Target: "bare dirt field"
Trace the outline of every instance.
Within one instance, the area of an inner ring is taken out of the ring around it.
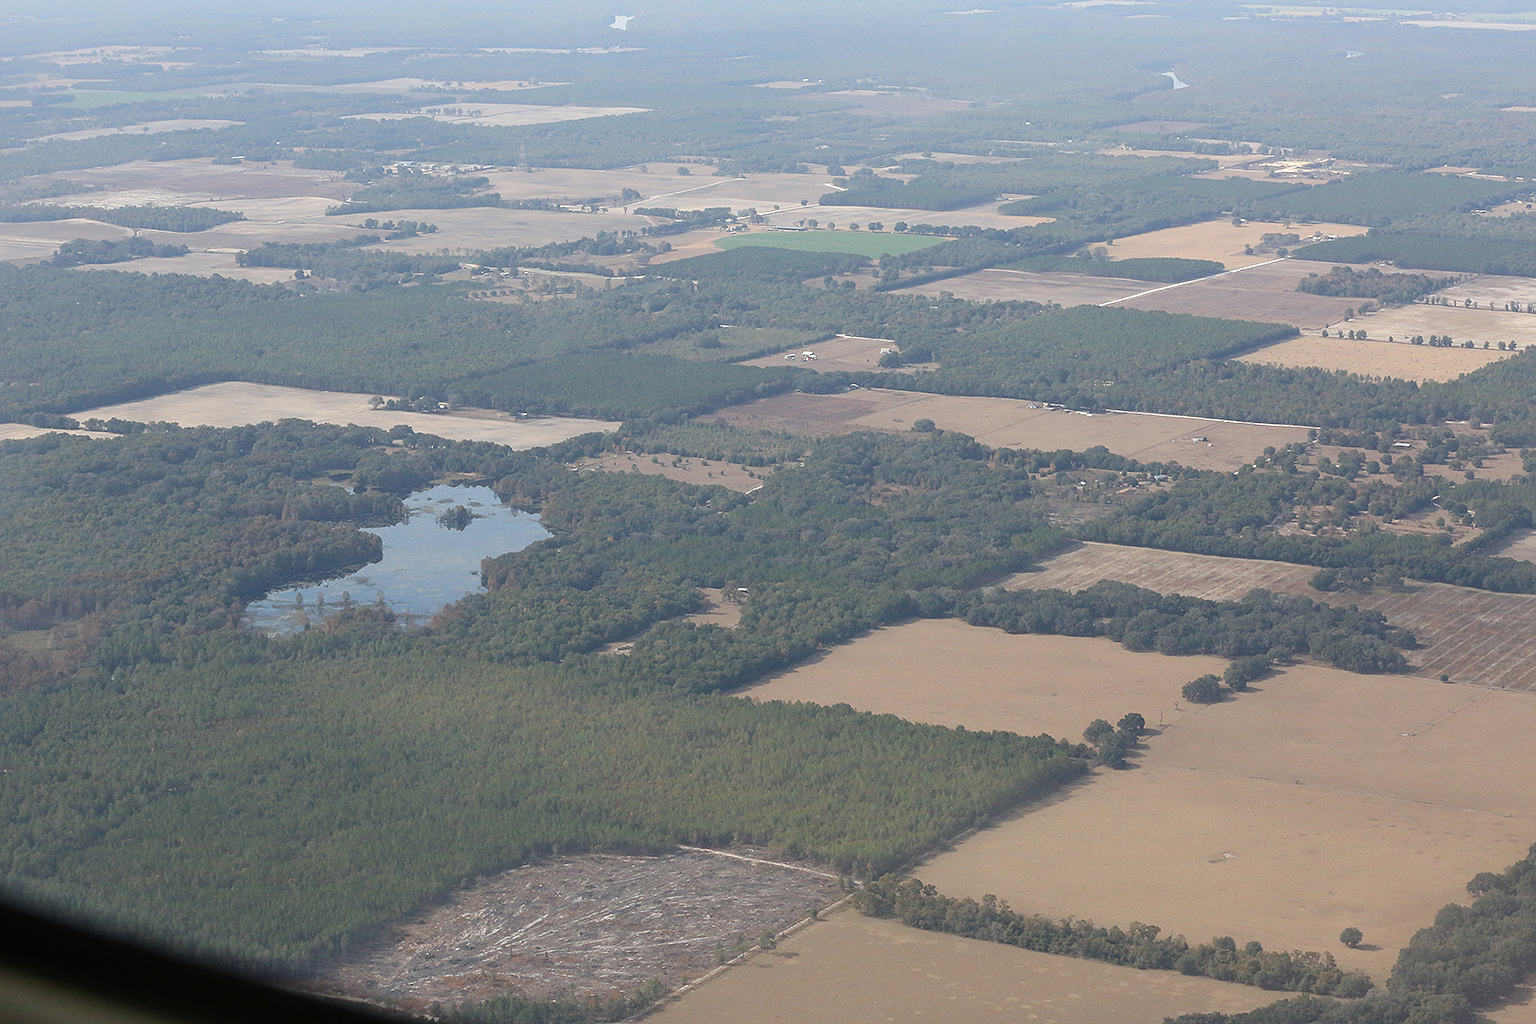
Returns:
[[[939,428],[959,430],[995,447],[1085,450],[1096,445],[1145,462],[1176,462],[1194,468],[1232,470],[1252,460],[1265,446],[1279,446],[1306,439],[1306,427],[1254,424],[1138,413],[1075,414],[1020,400],[945,396],[873,388],[840,395],[784,394],[721,410],[716,416],[738,427],[820,436],[866,429],[905,431],[919,418],[932,419]]]
[[[833,339],[787,348],[781,353],[743,361],[743,365],[770,367],[792,365],[824,371],[834,370],[864,371],[877,369],[882,348],[896,348],[894,340],[840,335]],[[816,361],[808,363],[800,360],[785,360],[785,355],[799,356],[804,350],[816,353]],[[915,372],[920,369],[935,369],[938,364],[913,364],[902,368],[908,372]]]
[[[632,472],[648,475],[656,475],[691,484],[714,484],[745,493],[756,489],[773,471],[772,467],[750,468],[736,464],[675,456],[665,453],[650,455],[623,452],[582,459],[572,465],[581,470],[599,470],[613,472]]]
[[[821,194],[831,191],[824,176],[809,174],[755,174],[744,177],[727,176],[715,177],[710,166],[690,166],[690,176],[677,175],[675,164],[656,162],[611,170],[536,168],[532,172],[509,169],[485,172],[493,189],[507,199],[617,197],[624,188],[633,188],[643,196],[625,208],[656,207],[691,210],[722,206],[736,210],[751,207],[768,217],[785,218],[795,211],[794,217],[826,217],[817,212],[816,201]]]
[[[1454,682],[1536,692],[1536,596],[1498,593],[1434,583],[1410,583],[1401,591],[1378,589],[1367,592],[1321,593],[1309,587],[1314,567],[1254,559],[1238,559],[1091,543],[1053,557],[1038,571],[1015,576],[1004,586],[1081,590],[1103,579],[1117,580],[1165,593],[1177,593],[1214,600],[1235,600],[1257,587],[1341,605],[1380,610],[1391,623],[1413,630],[1421,648],[1406,653],[1416,677],[1431,681],[1446,673]]]
[[[587,432],[615,430],[620,423],[578,418],[550,417],[516,420],[507,414],[488,410],[458,410],[449,413],[433,414],[371,409],[368,395],[339,392],[327,392],[235,381],[206,386],[144,400],[76,412],[76,419],[120,419],[142,422],[171,422],[186,426],[231,427],[290,418],[342,425],[350,424],[386,428],[405,423],[417,431],[453,439],[489,441],[520,449],[549,445]]]
[[[733,968],[646,1018],[659,1024],[713,1024],[720,1021],[761,1024],[795,1021],[804,1024],[845,1024],[856,1021],[932,1020],[968,1024],[1027,1021],[1037,1024],[1102,1024],[1108,1020],[1146,1024],[1185,1012],[1242,1012],[1276,1001],[1276,993],[1169,972],[1141,971],[906,928],[898,922],[866,918],[849,909],[780,942],[778,949]]]
[[[1359,304],[1360,300],[1313,295],[1295,291],[1297,282],[1315,270],[1315,265],[1266,256],[1256,264],[1245,257],[1236,271],[1172,286],[1149,286],[1156,289],[1115,303],[1120,307],[1269,322],[1287,323],[1300,328],[1321,328],[1343,318],[1345,309]]]
[[[1041,273],[993,268],[962,276],[936,281],[906,289],[898,289],[897,293],[936,295],[945,290],[959,298],[980,301],[1025,300],[1071,306],[1111,302],[1158,286],[1154,283],[1070,273]]]
[[[654,977],[675,988],[715,968],[719,951],[731,951],[744,936],[750,943],[762,930],[780,931],[805,918],[811,906],[825,907],[841,897],[835,877],[767,863],[763,851],[742,849],[734,856],[688,851],[657,857],[589,856],[557,859],[493,875],[399,926],[386,940],[331,967],[312,984],[317,989],[422,1012],[434,1001],[449,1003],[490,999],[512,991],[530,998],[560,998],[573,986],[578,995],[626,995]]]
[[[1295,367],[1312,366],[1376,377],[1391,377],[1415,381],[1448,381],[1505,357],[1510,353],[1483,349],[1433,348],[1426,345],[1414,346],[1404,341],[1388,342],[1385,336],[1364,341],[1353,341],[1308,333],[1237,357],[1243,361]],[[1356,322],[1373,324],[1368,333],[1378,333],[1372,316]]]
[[[1139,712],[1155,727],[1181,719],[1195,708],[1180,699],[1180,687],[1197,676],[1226,669],[1227,660],[1208,656],[1173,657],[1128,651],[1111,642],[1088,638],[1009,634],[997,629],[975,627],[956,619],[928,619],[885,627],[740,691],[741,695],[759,701],[778,700],[828,705],[843,703],[878,714],[893,714],[909,720],[975,730],[1006,730],[1025,735],[1047,734],[1076,741],[1093,718],[1115,721],[1128,712]]]
[[[1363,226],[1325,223],[1286,228],[1282,224],[1251,221],[1235,228],[1229,221],[1218,220],[1157,231],[1116,240],[1111,251],[1116,259],[1136,257],[1177,257],[1214,260],[1224,263],[1229,269],[1273,259],[1273,254],[1244,256],[1244,245],[1259,245],[1263,233],[1293,232],[1305,235],[1309,231],[1346,236],[1362,234],[1368,230]]]

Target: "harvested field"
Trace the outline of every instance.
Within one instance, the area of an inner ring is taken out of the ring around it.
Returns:
[[[1301,233],[1305,230],[1294,227],[1287,229],[1282,224],[1249,221],[1240,227],[1234,227],[1229,221],[1220,220],[1161,230],[1116,240],[1112,250],[1116,259],[1139,257],[1177,257],[1214,260],[1223,263],[1230,269],[1274,259],[1273,254],[1244,256],[1244,245],[1259,246],[1263,234],[1287,231]],[[1327,235],[1351,236],[1365,233],[1367,228],[1356,225],[1330,224],[1310,224],[1306,228]]]
[[[1228,558],[1103,544],[1088,543],[1048,560],[1040,571],[1015,575],[1003,586],[1079,590],[1108,578],[1167,593],[1178,593],[1209,599],[1236,600],[1255,587],[1301,595],[1334,604],[1351,604],[1381,611],[1392,623],[1415,631],[1421,649],[1407,653],[1415,676],[1435,681],[1444,673],[1455,682],[1536,692],[1536,596],[1498,593],[1434,583],[1411,583],[1401,591],[1320,593],[1308,585],[1316,568],[1272,561]]]
[[[900,294],[936,295],[945,290],[959,298],[977,301],[1025,300],[1069,306],[1107,303],[1159,286],[1153,283],[1072,273],[1041,273],[999,268],[993,268],[895,291]]]
[[[1102,444],[1111,451],[1146,462],[1176,462],[1192,468],[1234,470],[1250,461],[1267,446],[1279,446],[1306,439],[1306,427],[1254,424],[1139,413],[1082,414],[1056,410],[1023,400],[948,396],[880,389],[865,389],[841,395],[782,394],[722,410],[716,416],[737,427],[818,436],[865,430],[909,431],[915,419],[930,418],[939,428],[961,431],[992,447],[1084,450]],[[1204,443],[1191,440],[1195,435],[1208,438]]]
[[[98,186],[111,192],[133,193],[115,205],[132,205],[151,202],[161,205],[182,205],[200,202],[217,203],[235,198],[289,198],[295,196],[319,196],[339,202],[359,186],[342,181],[337,173],[291,167],[290,163],[221,165],[200,158],[159,162],[135,161],[104,167],[84,168],[26,179],[26,184],[60,178]],[[108,205],[108,196],[92,192],[84,200],[58,199],[54,202],[86,201],[93,205]]]
[[[312,988],[421,1012],[433,1003],[485,1000],[512,992],[538,999],[594,995],[626,995],[655,977],[674,988],[716,967],[718,950],[732,950],[743,936],[781,930],[805,918],[811,905],[826,906],[841,897],[835,877],[768,863],[762,851],[742,850],[735,856],[692,850],[658,857],[593,856],[562,858],[497,874],[457,893],[451,900],[401,924],[386,940],[327,969]]]
[[[1526,304],[1536,302],[1536,278],[1492,275],[1482,275],[1440,291],[1435,294],[1455,303],[1471,298],[1479,306],[1471,312],[1487,312],[1494,311],[1508,301],[1516,301]],[[1527,204],[1511,203],[1509,207],[1524,209]]]
[[[743,361],[743,365],[770,367],[792,365],[824,371],[832,370],[865,371],[877,369],[881,349],[896,347],[896,342],[886,339],[840,335],[832,339],[786,348],[784,352]],[[785,355],[797,355],[806,350],[816,352],[817,360],[809,364],[796,360],[786,360]],[[916,372],[920,369],[936,369],[936,363],[906,365],[902,370],[906,372]]]
[[[734,234],[716,241],[717,248],[731,249],[747,246],[762,246],[812,252],[855,254],[877,259],[887,254],[901,255],[940,244],[942,240],[937,237],[872,231],[817,231],[761,231],[743,234]]]
[[[710,484],[722,486],[743,493],[752,491],[761,486],[764,478],[772,474],[773,467],[750,468],[736,464],[663,454],[651,455],[623,452],[582,459],[571,465],[580,470],[639,473],[646,475],[656,475],[691,484]]]
[[[1132,771],[1102,771],[1068,797],[1038,806],[966,839],[913,870],[918,877],[953,896],[996,894],[1020,911],[1087,918],[1103,924],[1146,921],[1199,942],[1221,934],[1273,948],[1328,950],[1346,967],[1366,971],[1382,983],[1401,947],[1447,903],[1466,899],[1466,881],[1481,870],[1500,870],[1523,855],[1536,829],[1535,740],[1520,723],[1536,723],[1536,701],[1530,695],[1455,687],[1399,677],[1369,677],[1316,667],[1287,668],[1231,702],[1203,707],[1153,735]],[[1370,948],[1345,949],[1336,937],[1348,925],[1362,929]]]
[[[518,421],[507,414],[490,410],[465,409],[437,414],[371,409],[368,395],[318,391],[237,381],[215,384],[143,400],[72,413],[78,420],[115,418],[143,422],[171,422],[186,426],[231,427],[290,418],[342,425],[352,424],[383,428],[405,423],[415,430],[457,440],[489,441],[520,449],[544,446],[589,432],[615,430],[618,422],[562,417],[541,417]]]
[[[1275,1001],[1276,993],[1168,972],[1142,971],[910,929],[894,921],[865,918],[849,909],[780,942],[778,948],[731,969],[646,1018],[659,1024],[713,1024],[723,1020],[748,1024],[846,1024],[853,1021],[930,1020],[969,1024],[1019,1020],[1051,1024],[1102,1024],[1107,1021],[1152,1022],[1184,1012],[1242,1012]]]
[[[1362,300],[1312,295],[1295,291],[1297,282],[1314,270],[1315,265],[1265,256],[1257,263],[1246,257],[1239,261],[1237,270],[1172,286],[1149,286],[1155,290],[1116,302],[1119,307],[1269,322],[1287,323],[1300,328],[1321,328],[1343,318],[1345,310]]]
[[[1194,709],[1179,698],[1182,685],[1201,674],[1224,671],[1227,660],[1208,656],[1173,657],[1128,651],[1112,642],[1074,637],[1021,635],[972,626],[958,619],[924,619],[876,630],[738,692],[754,700],[800,701],[828,705],[845,702],[861,710],[927,723],[978,730],[1006,730],[1025,735],[1047,734],[1076,741],[1093,718],[1115,721],[1131,710],[1142,714],[1153,726],[1178,720]]]
[[[1536,563],[1536,531],[1528,530],[1518,530],[1502,543],[1484,550],[1484,554],[1496,557],[1504,557]]]
[[[217,129],[246,123],[241,121],[214,119],[181,118],[146,122],[116,127],[80,130],[44,136],[28,140],[28,145],[57,140],[73,141],[118,134],[155,134],[167,132],[203,129]]]
[[[820,103],[827,100],[854,102],[851,112],[874,117],[902,117],[932,115],[966,110],[969,105],[967,101],[929,97],[924,90],[910,89],[884,91],[856,89],[811,94],[808,98]]]
[[[1389,342],[1385,337],[1359,341],[1308,334],[1280,342],[1237,357],[1243,361],[1294,367],[1314,366],[1329,370],[1341,370],[1371,377],[1391,377],[1414,381],[1448,381],[1510,355],[1496,350],[1448,348],[1432,348],[1426,345],[1412,346],[1405,341]],[[1379,330],[1374,323],[1369,333],[1375,334]],[[1375,317],[1368,317],[1359,322],[1373,322]]]
[[[343,119],[378,121],[406,120],[419,117],[450,124],[501,127],[519,127],[646,112],[647,108],[563,106],[529,104],[483,103],[471,100],[473,110],[479,112],[468,115],[455,115],[422,111],[407,113],[377,113],[345,115]]]
[[[244,280],[259,284],[292,283],[294,271],[290,269],[263,267],[242,267],[237,264],[235,250],[196,251],[180,257],[149,257],[122,264],[90,265],[74,268],[81,272],[104,271],[123,271],[147,274],[186,274],[198,276],[219,276]]]
[[[534,246],[595,235],[602,232],[635,229],[635,220],[618,213],[585,214],[562,211],[537,211],[491,208],[456,210],[395,211],[370,216],[392,219],[405,218],[425,221],[438,225],[439,233],[386,242],[370,248],[387,251],[432,253],[442,249],[471,251],[508,246]],[[351,235],[362,229],[354,223],[345,234]],[[332,217],[331,222],[344,219]],[[359,222],[359,218],[345,218]]]
[[[119,436],[111,433],[85,430],[59,430],[32,426],[28,424],[14,423],[0,423],[0,441],[24,439],[52,433],[59,433],[101,439],[113,438]]]
[[[92,240],[121,240],[131,237],[132,233],[129,229],[88,220],[71,219],[60,221],[49,221],[14,224],[0,223],[0,260],[17,261],[30,261],[50,259],[62,243],[80,238]]]
[[[623,188],[634,188],[643,197],[623,208],[656,207],[690,210],[726,206],[734,210],[755,206],[763,215],[777,221],[816,215],[800,205],[803,199],[813,211],[819,195],[830,190],[821,176],[800,174],[756,174],[745,177],[726,176],[714,177],[706,166],[685,177],[675,174],[675,164],[655,163],[611,170],[556,168],[535,168],[532,172],[511,169],[486,172],[492,188],[508,200],[546,198],[575,199],[609,195],[616,201]]]
[[[1372,338],[1394,338],[1401,341],[1417,334],[1427,338],[1432,334],[1451,337],[1457,345],[1471,340],[1477,348],[1466,352],[1480,351],[1487,360],[1501,358],[1496,346],[1501,342],[1516,342],[1522,349],[1536,342],[1536,315],[1486,308],[1485,301],[1492,297],[1492,287],[1485,292],[1477,287],[1479,282],[1466,287],[1476,291],[1479,308],[1467,308],[1463,306],[1413,304],[1385,309],[1356,318],[1347,324],[1337,323],[1327,325],[1344,329],[1365,329]],[[1523,285],[1511,287],[1511,291],[1536,301],[1536,288],[1529,290]],[[1514,279],[1524,283],[1530,279]],[[1482,349],[1485,342],[1490,349]]]

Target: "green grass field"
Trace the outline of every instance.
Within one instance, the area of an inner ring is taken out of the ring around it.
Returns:
[[[813,252],[845,253],[877,258],[885,254],[900,255],[935,245],[947,240],[939,237],[862,231],[840,230],[834,231],[814,230],[802,232],[786,231],[763,232],[732,236],[718,240],[715,244],[725,249],[754,245]]]

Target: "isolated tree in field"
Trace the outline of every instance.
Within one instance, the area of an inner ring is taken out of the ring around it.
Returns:
[[[1340,934],[1340,942],[1352,949],[1357,948],[1361,943],[1363,939],[1363,934],[1360,929],[1353,927],[1346,927]]]
[[[916,432],[927,433],[935,432],[936,424],[932,419],[926,418],[920,418],[913,422],[912,430]]]
[[[1088,743],[1097,745],[1102,738],[1115,732],[1115,727],[1103,719],[1096,719],[1084,730],[1083,737]]]
[[[1220,680],[1215,674],[1206,674],[1186,684],[1182,689],[1182,694],[1185,699],[1195,703],[1210,704],[1221,701],[1222,697]]]
[[[1132,712],[1125,715],[1118,721],[1118,729],[1139,736],[1145,732],[1146,726],[1145,718],[1141,714]]]

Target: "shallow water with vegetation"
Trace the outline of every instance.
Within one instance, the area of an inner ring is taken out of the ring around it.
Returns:
[[[399,524],[371,530],[383,539],[383,558],[346,577],[274,592],[247,607],[246,620],[250,627],[273,635],[297,632],[350,605],[381,603],[408,621],[429,618],[446,605],[480,589],[480,559],[516,551],[550,535],[535,516],[500,503],[491,488],[439,485],[406,498],[409,516]]]

